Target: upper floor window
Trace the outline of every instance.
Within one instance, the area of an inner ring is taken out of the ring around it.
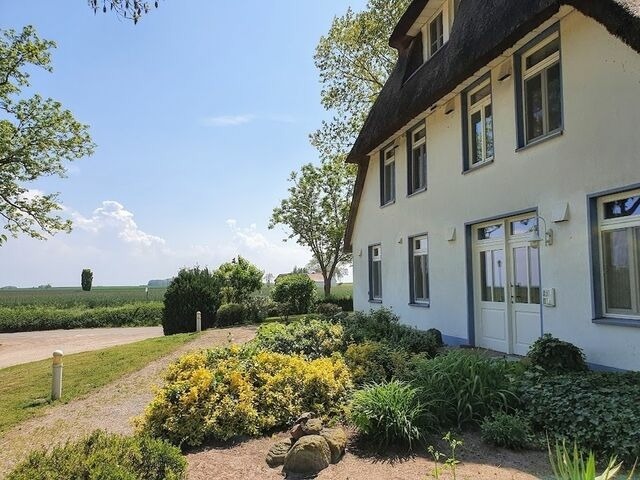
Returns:
[[[409,144],[408,153],[408,193],[409,195],[426,189],[427,183],[427,175],[426,128],[424,124],[408,133]]]
[[[380,301],[382,298],[382,269],[381,246],[378,244],[369,247],[369,299],[373,301]]]
[[[493,160],[494,154],[494,136],[492,106],[491,81],[488,79],[467,93],[468,146],[470,167],[472,167]]]
[[[516,56],[516,67],[519,73],[518,86],[521,95],[518,101],[519,107],[519,120],[521,124],[519,130],[519,146],[523,146],[551,134],[558,132],[562,129],[562,92],[560,44],[560,36],[556,27],[551,27],[555,30],[532,47],[520,52]]]
[[[598,202],[599,233],[600,237],[601,280],[605,310],[606,314],[611,315],[640,316],[640,190],[600,198]]]
[[[432,56],[436,52],[443,46],[444,42],[444,14],[441,10],[429,23],[428,27],[429,33],[429,56]]]
[[[410,271],[411,295],[410,302],[413,304],[419,304],[428,305],[430,300],[428,262],[428,239],[427,235],[410,238],[410,263],[409,267]]]
[[[380,169],[381,201],[381,205],[385,205],[391,203],[395,200],[396,191],[395,186],[395,154],[396,148],[395,145],[383,150],[381,154]]]

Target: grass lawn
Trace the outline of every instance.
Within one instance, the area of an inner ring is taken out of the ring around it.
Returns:
[[[181,334],[171,336],[155,338],[120,346],[94,351],[69,355],[64,357],[63,385],[63,395],[60,401],[65,403],[84,395],[129,373],[139,370],[152,361],[171,352],[195,337],[195,334]],[[0,434],[22,421],[42,413],[47,406],[58,402],[50,402],[50,395],[52,372],[52,363],[50,359],[0,369]]]

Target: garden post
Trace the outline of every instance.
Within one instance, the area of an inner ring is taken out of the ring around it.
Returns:
[[[57,400],[61,398],[62,394],[62,381],[63,365],[62,361],[63,353],[60,349],[53,352],[53,368],[52,391],[52,400]]]
[[[196,330],[197,332],[201,332],[201,313],[202,312],[198,311],[196,313]]]

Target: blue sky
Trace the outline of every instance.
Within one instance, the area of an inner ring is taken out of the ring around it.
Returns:
[[[266,229],[272,209],[286,194],[288,173],[305,163],[318,161],[307,137],[328,115],[320,106],[320,87],[312,56],[319,38],[327,32],[334,16],[343,14],[348,7],[363,8],[365,0],[284,0],[231,2],[220,0],[160,0],[160,6],[136,25],[110,14],[94,14],[84,0],[57,2],[41,0],[0,0],[0,28],[20,29],[27,24],[34,25],[41,37],[57,41],[53,56],[54,74],[34,70],[32,77],[33,90],[61,101],[81,121],[88,124],[97,148],[95,155],[71,164],[68,179],[49,178],[30,185],[35,191],[60,192],[66,214],[76,221],[71,235],[59,234],[45,242],[25,238],[11,239],[0,250],[0,285],[29,286],[48,283],[58,286],[78,284],[81,268],[93,268],[95,285],[138,284],[174,275],[179,267],[197,264],[214,267],[240,253],[267,272],[280,273],[310,260],[310,253],[292,242],[283,243],[284,231]]]

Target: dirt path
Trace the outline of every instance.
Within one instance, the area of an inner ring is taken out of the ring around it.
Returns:
[[[463,435],[464,443],[458,453],[461,462],[457,469],[457,480],[533,480],[541,478],[549,478],[547,453],[535,451],[517,452],[490,447],[482,443],[477,434],[472,433]],[[280,468],[270,469],[265,462],[265,455],[274,442],[286,436],[281,434],[271,438],[261,438],[245,442],[231,448],[211,448],[187,455],[189,480],[235,480],[240,479],[283,480]],[[346,454],[340,462],[324,470],[317,476],[317,480],[419,480],[432,479],[433,461],[425,452],[417,451],[415,455],[393,456],[377,456],[359,451],[356,445],[349,445]],[[449,480],[453,478],[450,472],[443,472],[440,476],[440,480]],[[446,451],[442,445],[439,450]]]
[[[149,327],[104,328],[40,331],[34,332],[0,333],[0,368],[50,358],[54,350],[62,349],[65,355],[76,353],[101,349],[113,346],[131,343],[163,335],[162,326]]]
[[[181,354],[192,350],[226,344],[230,332],[234,343],[243,343],[254,337],[257,328],[250,326],[229,329],[211,330],[204,332],[201,336],[170,354],[151,363],[142,369],[118,380],[81,399],[72,401],[67,404],[54,406],[43,415],[22,423],[5,433],[0,439],[0,478],[31,451],[69,440],[77,439],[97,429],[104,429],[111,432],[129,434],[134,431],[129,419],[140,414],[153,397],[153,385],[161,385],[163,369]]]

